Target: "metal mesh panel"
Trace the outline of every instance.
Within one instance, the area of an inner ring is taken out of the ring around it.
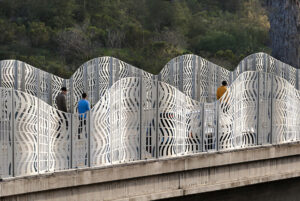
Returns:
[[[0,178],[4,178],[6,177],[13,176],[12,151],[13,147],[12,124],[12,120],[13,116],[12,111],[12,90],[1,88],[0,91],[0,145]]]
[[[62,78],[52,75],[51,76],[51,89],[52,103],[49,104],[51,104],[55,107],[57,107],[56,104],[55,100],[57,96],[60,92],[63,85],[64,80]]]
[[[38,112],[38,100],[34,97],[18,91],[14,91],[13,96],[14,94],[15,114],[14,112],[15,120],[15,128],[14,145],[15,153],[14,151],[15,165],[14,170],[16,176],[20,176],[24,175],[33,174],[38,172]]]
[[[221,102],[219,106],[219,139],[219,149],[230,149],[235,148],[246,147],[251,146],[256,144],[257,136],[257,119],[258,87],[258,72],[245,72],[239,76],[237,80],[231,85],[226,94],[222,96]]]
[[[81,66],[74,74],[72,78],[73,84],[72,88],[73,92],[73,103],[74,111],[77,111],[77,104],[78,102],[81,98],[81,96],[85,89],[84,86],[85,86],[84,75],[84,70],[85,66]]]
[[[194,58],[193,55],[185,55],[187,56],[183,56],[183,61],[182,68],[184,69],[181,69],[183,72],[182,78],[180,78],[180,80],[182,79],[183,84],[183,90],[184,94],[190,97],[192,97],[193,91],[193,68],[196,68],[192,65],[194,64],[193,61]]]
[[[217,121],[217,103],[204,103],[204,117],[203,122],[204,126],[203,133],[203,150],[205,151],[209,151],[216,150],[218,134],[217,126],[218,128]]]
[[[259,81],[258,85],[259,87],[259,102],[258,119],[259,124],[258,125],[258,144],[267,144],[271,143],[271,136],[272,128],[271,130],[272,112],[272,91],[273,87],[272,78],[272,74],[266,73],[259,73]]]
[[[163,156],[167,156],[176,155],[175,133],[176,131],[176,89],[170,85],[159,82],[158,85],[158,107],[159,105],[158,114],[158,133],[157,137],[158,143],[158,154],[160,157]]]
[[[5,61],[1,61],[1,86],[7,88],[14,88],[15,84],[15,72],[14,68],[15,64],[17,61],[13,60],[3,60]]]
[[[77,168],[83,167],[87,167],[89,164],[88,165],[89,155],[89,139],[90,135],[89,126],[89,115],[85,114],[73,114],[72,121],[72,167]]]
[[[197,88],[199,95],[199,101],[202,102],[206,102],[206,101],[208,97],[208,79],[207,81],[209,71],[208,62],[205,60],[199,57],[198,58],[198,69],[199,67],[198,76],[198,80],[199,80],[197,84],[198,84]]]
[[[185,97],[185,104],[186,108],[185,119],[185,147],[184,152],[187,153],[194,153],[201,152],[202,150],[202,125],[203,119],[202,121],[203,115],[203,105],[198,102],[193,100],[188,97]]]
[[[14,87],[25,92],[1,89],[0,108],[0,140],[1,158],[0,177],[28,175],[64,169],[94,166],[159,157],[168,157],[200,152],[239,148],[271,143],[283,143],[299,140],[300,135],[299,114],[300,94],[297,88],[297,70],[262,53],[246,57],[234,72],[230,72],[199,57],[188,55],[178,57],[169,62],[158,77],[115,59],[108,57],[98,58],[85,63],[73,76],[71,80],[64,80],[17,61],[1,61],[1,85],[5,87]],[[75,107],[83,91],[87,91],[94,107],[88,115],[62,113],[46,103],[51,97],[53,101],[63,85],[72,89],[68,96],[68,106],[72,103]],[[215,100],[215,95],[219,82],[224,80],[233,82],[220,102]],[[195,97],[203,103],[191,99]],[[11,164],[14,157],[15,165]],[[159,76],[163,82],[158,82]],[[257,72],[248,71],[252,69]]]
[[[21,83],[25,86],[23,87],[21,87],[25,90],[23,91],[34,96],[37,96],[38,92],[38,90],[37,86],[38,86],[44,87],[40,85],[38,85],[37,81],[38,77],[38,70],[29,65],[24,63],[25,65],[23,66],[25,74],[24,83]]]
[[[170,84],[170,81],[171,77],[169,76],[170,72],[171,65],[171,61],[167,63],[161,71],[159,75],[160,77],[160,81],[162,81],[166,83]]]
[[[111,142],[110,138],[111,138],[110,132],[112,129],[110,123],[110,94],[108,91],[106,94],[102,96],[101,100],[95,105],[91,112],[91,131],[92,129],[91,136],[91,166],[98,166],[110,163],[111,161]]]
[[[49,166],[49,170],[62,170],[66,169],[71,168],[71,114],[68,114],[51,107],[49,113]]]
[[[111,136],[112,150],[112,162],[122,162],[135,160],[139,159],[140,147],[140,103],[140,78],[127,78],[119,81],[114,87],[114,92],[110,95],[112,102],[111,112],[112,114],[111,118],[113,131]]]
[[[39,73],[39,86],[38,84],[39,90],[39,98],[44,101],[44,102],[49,103],[49,102],[50,88],[51,90],[50,83],[51,85],[49,78],[49,73],[48,73],[41,71]]]
[[[142,158],[151,158],[156,157],[156,127],[157,121],[156,123],[157,113],[157,80],[147,79],[149,78],[145,78],[143,79],[142,88],[142,98],[143,96],[142,103],[142,128],[141,137],[142,142],[141,146],[142,154]]]
[[[109,87],[109,81],[110,77],[109,72],[109,66],[110,58],[108,57],[103,57],[105,58],[100,58],[99,63],[98,71],[99,75],[99,97],[102,97],[105,93],[106,91]]]
[[[48,104],[40,100],[38,100],[39,107],[37,108],[39,109],[38,114],[38,145],[39,169],[39,173],[45,172],[49,170],[49,163],[48,165],[49,159],[49,111],[50,109]]]
[[[272,131],[273,143],[280,143],[294,141],[299,139],[299,113],[300,111],[298,106],[300,102],[299,95],[299,91],[295,90],[295,88],[290,85],[287,81],[279,77],[274,76],[273,85],[274,83],[273,100],[273,111]]]

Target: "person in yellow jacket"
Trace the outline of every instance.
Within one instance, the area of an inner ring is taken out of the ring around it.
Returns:
[[[223,95],[225,94],[225,96],[227,96],[227,81],[223,81],[222,83],[222,87],[221,85],[217,90],[216,96],[219,101]],[[222,102],[221,104],[221,108],[222,108],[224,113],[228,111],[229,107],[228,102],[228,100],[224,100],[228,98],[227,97],[224,97]]]
[[[223,81],[222,83],[222,87],[221,85],[217,90],[217,91],[216,95],[218,100],[222,97],[227,90],[227,81]]]

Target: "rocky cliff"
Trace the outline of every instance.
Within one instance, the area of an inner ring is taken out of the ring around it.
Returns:
[[[276,58],[295,67],[300,68],[300,4],[299,0],[267,0],[267,4],[269,11],[269,18],[271,27],[270,30],[271,45],[272,51],[272,55]]]

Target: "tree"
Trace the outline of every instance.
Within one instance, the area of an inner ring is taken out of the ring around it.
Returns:
[[[45,26],[45,23],[41,22],[33,22],[29,23],[29,36],[31,40],[32,45],[37,47],[38,46],[42,46],[48,43],[50,38],[50,36],[49,32],[50,28]]]

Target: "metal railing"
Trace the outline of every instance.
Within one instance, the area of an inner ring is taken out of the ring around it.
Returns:
[[[0,88],[1,95],[0,100],[0,174],[2,178],[36,174],[74,168],[102,166],[108,164],[121,163],[144,159],[169,157],[202,152],[234,149],[267,144],[279,144],[299,140],[300,136],[300,126],[299,115],[300,95],[298,90],[286,80],[270,73],[248,71],[240,74],[228,89],[228,93],[223,96],[221,102],[206,103],[195,101],[175,87],[155,79],[135,77],[124,78],[114,83],[110,89],[106,91],[88,114],[84,115],[65,113],[58,110],[36,97],[14,89]]]
[[[68,98],[68,109],[71,113],[76,111],[76,106],[83,92],[87,92],[92,106],[94,106],[110,87],[116,82],[121,79],[129,77],[138,77],[140,78],[158,80],[169,84],[180,90],[181,92],[195,100],[202,102],[215,102],[215,93],[221,82],[225,79],[230,84],[242,73],[248,71],[254,71],[272,73],[287,80],[293,86],[298,90],[300,84],[298,80],[300,71],[288,65],[283,63],[264,53],[258,53],[249,56],[242,60],[236,69],[231,72],[204,59],[198,56],[189,54],[177,57],[168,62],[158,75],[154,75],[114,58],[110,57],[106,57],[96,58],[87,62],[80,66],[70,79],[64,79],[40,70],[20,61],[10,60],[0,61],[0,87],[11,88],[22,91],[35,96],[51,105],[55,106],[55,98],[63,85],[69,89]]]

